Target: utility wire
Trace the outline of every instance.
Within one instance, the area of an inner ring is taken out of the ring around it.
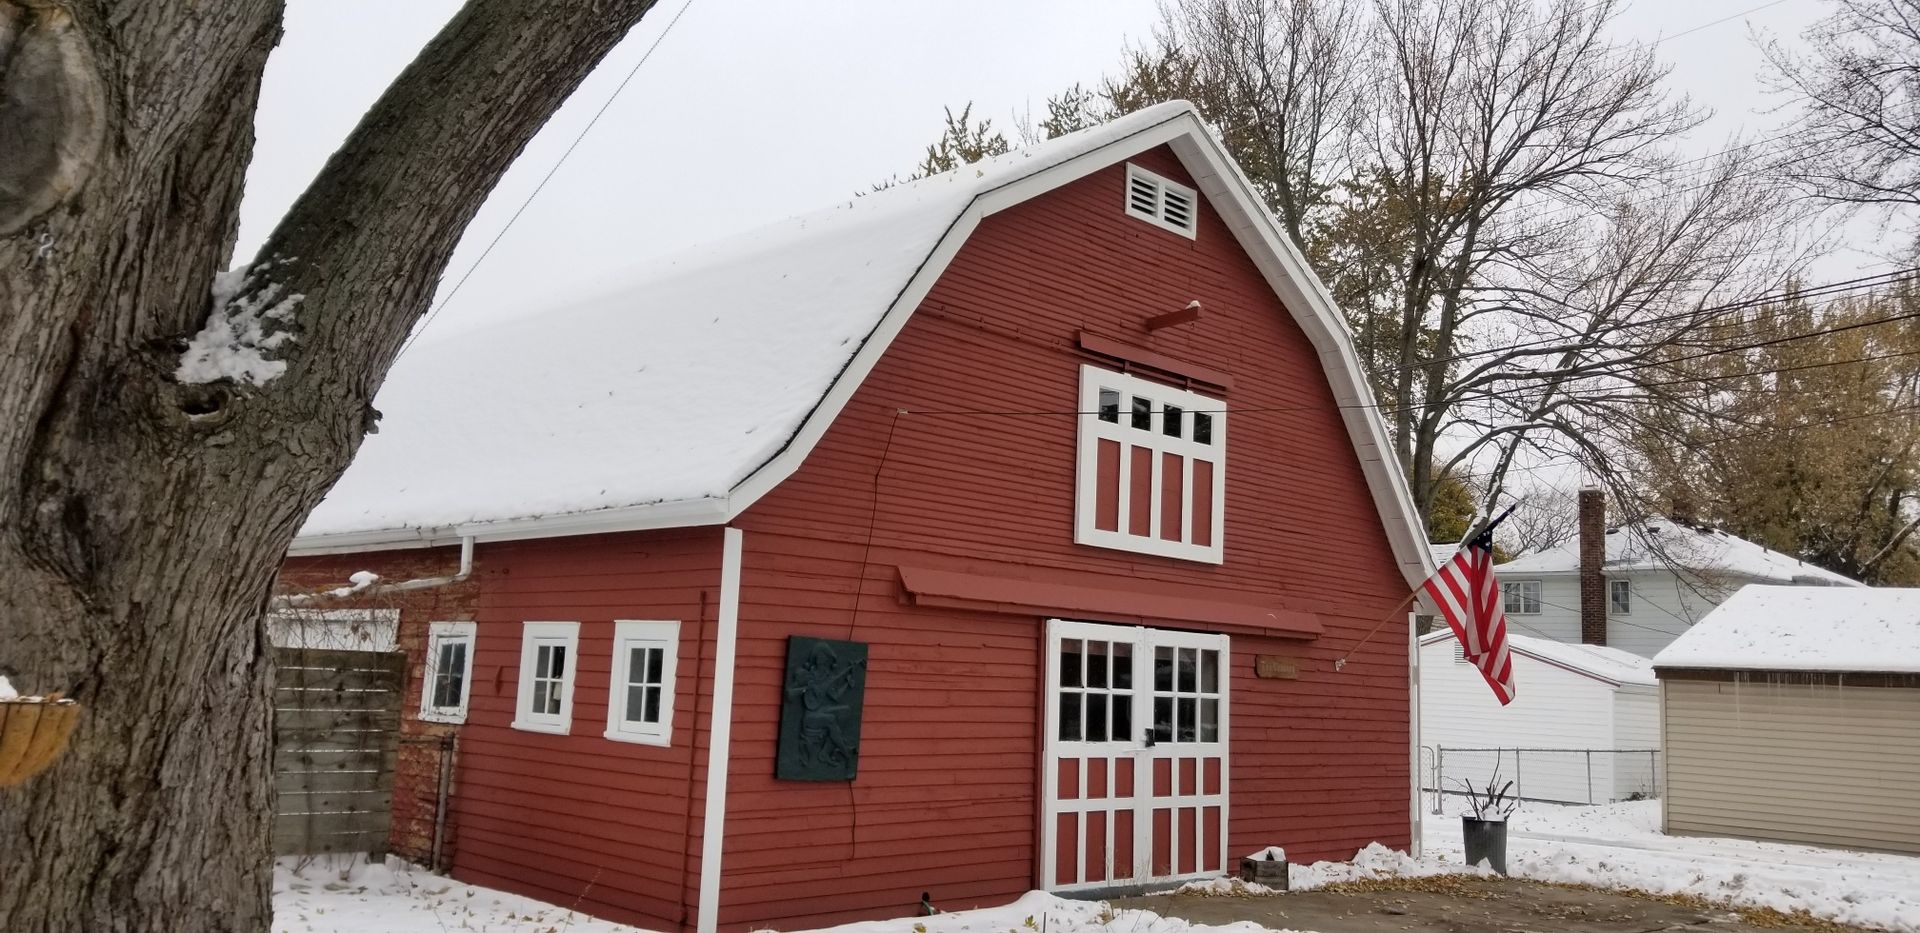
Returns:
[[[480,266],[492,253],[512,227],[521,217],[602,118],[694,2],[688,0],[669,21],[666,26],[525,199],[449,291],[428,314],[396,355],[396,360],[404,355],[459,292]]]

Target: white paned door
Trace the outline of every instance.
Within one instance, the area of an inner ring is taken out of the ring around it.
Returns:
[[[1218,876],[1226,864],[1229,643],[1227,636],[1060,620],[1048,622],[1044,732],[1042,888],[1068,890]]]

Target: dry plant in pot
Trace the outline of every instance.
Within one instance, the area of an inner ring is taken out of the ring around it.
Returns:
[[[1466,791],[1470,811],[1462,816],[1463,840],[1466,861],[1471,865],[1487,864],[1497,873],[1506,874],[1507,821],[1517,805],[1513,781],[1500,782],[1498,766],[1483,787],[1476,789],[1470,781],[1459,781]]]

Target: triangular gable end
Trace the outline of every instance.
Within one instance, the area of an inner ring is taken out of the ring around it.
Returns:
[[[1250,182],[1189,107],[1181,106],[1166,119],[1065,161],[977,195],[956,220],[787,446],[743,481],[728,496],[725,521],[733,520],[799,468],[983,219],[1162,145],[1172,150],[1315,347],[1403,575],[1410,587],[1419,587],[1435,570],[1423,530],[1374,399],[1340,313],[1326,290],[1256,196]]]

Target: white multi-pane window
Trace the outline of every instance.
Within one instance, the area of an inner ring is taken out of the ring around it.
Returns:
[[[1539,614],[1541,610],[1541,581],[1512,581],[1503,584],[1504,610],[1509,615],[1532,615]]]
[[[1630,581],[1626,580],[1611,580],[1608,585],[1609,591],[1610,613],[1617,615],[1631,614],[1632,603]]]
[[[679,621],[618,621],[616,625],[610,682],[609,715],[606,737],[613,740],[660,745],[669,745],[673,714],[674,682],[678,648]]]
[[[434,622],[430,624],[421,699],[420,719],[436,722],[461,723],[466,719],[476,629],[474,622]]]
[[[1077,543],[1211,563],[1222,563],[1225,497],[1226,412],[1221,400],[1093,366],[1082,366],[1075,539]]]
[[[1193,189],[1128,163],[1127,168],[1126,209],[1127,214],[1192,239],[1196,237],[1199,198]]]
[[[565,734],[570,731],[572,701],[578,645],[578,622],[525,622],[523,626],[523,636],[516,716],[511,726],[517,729]]]

